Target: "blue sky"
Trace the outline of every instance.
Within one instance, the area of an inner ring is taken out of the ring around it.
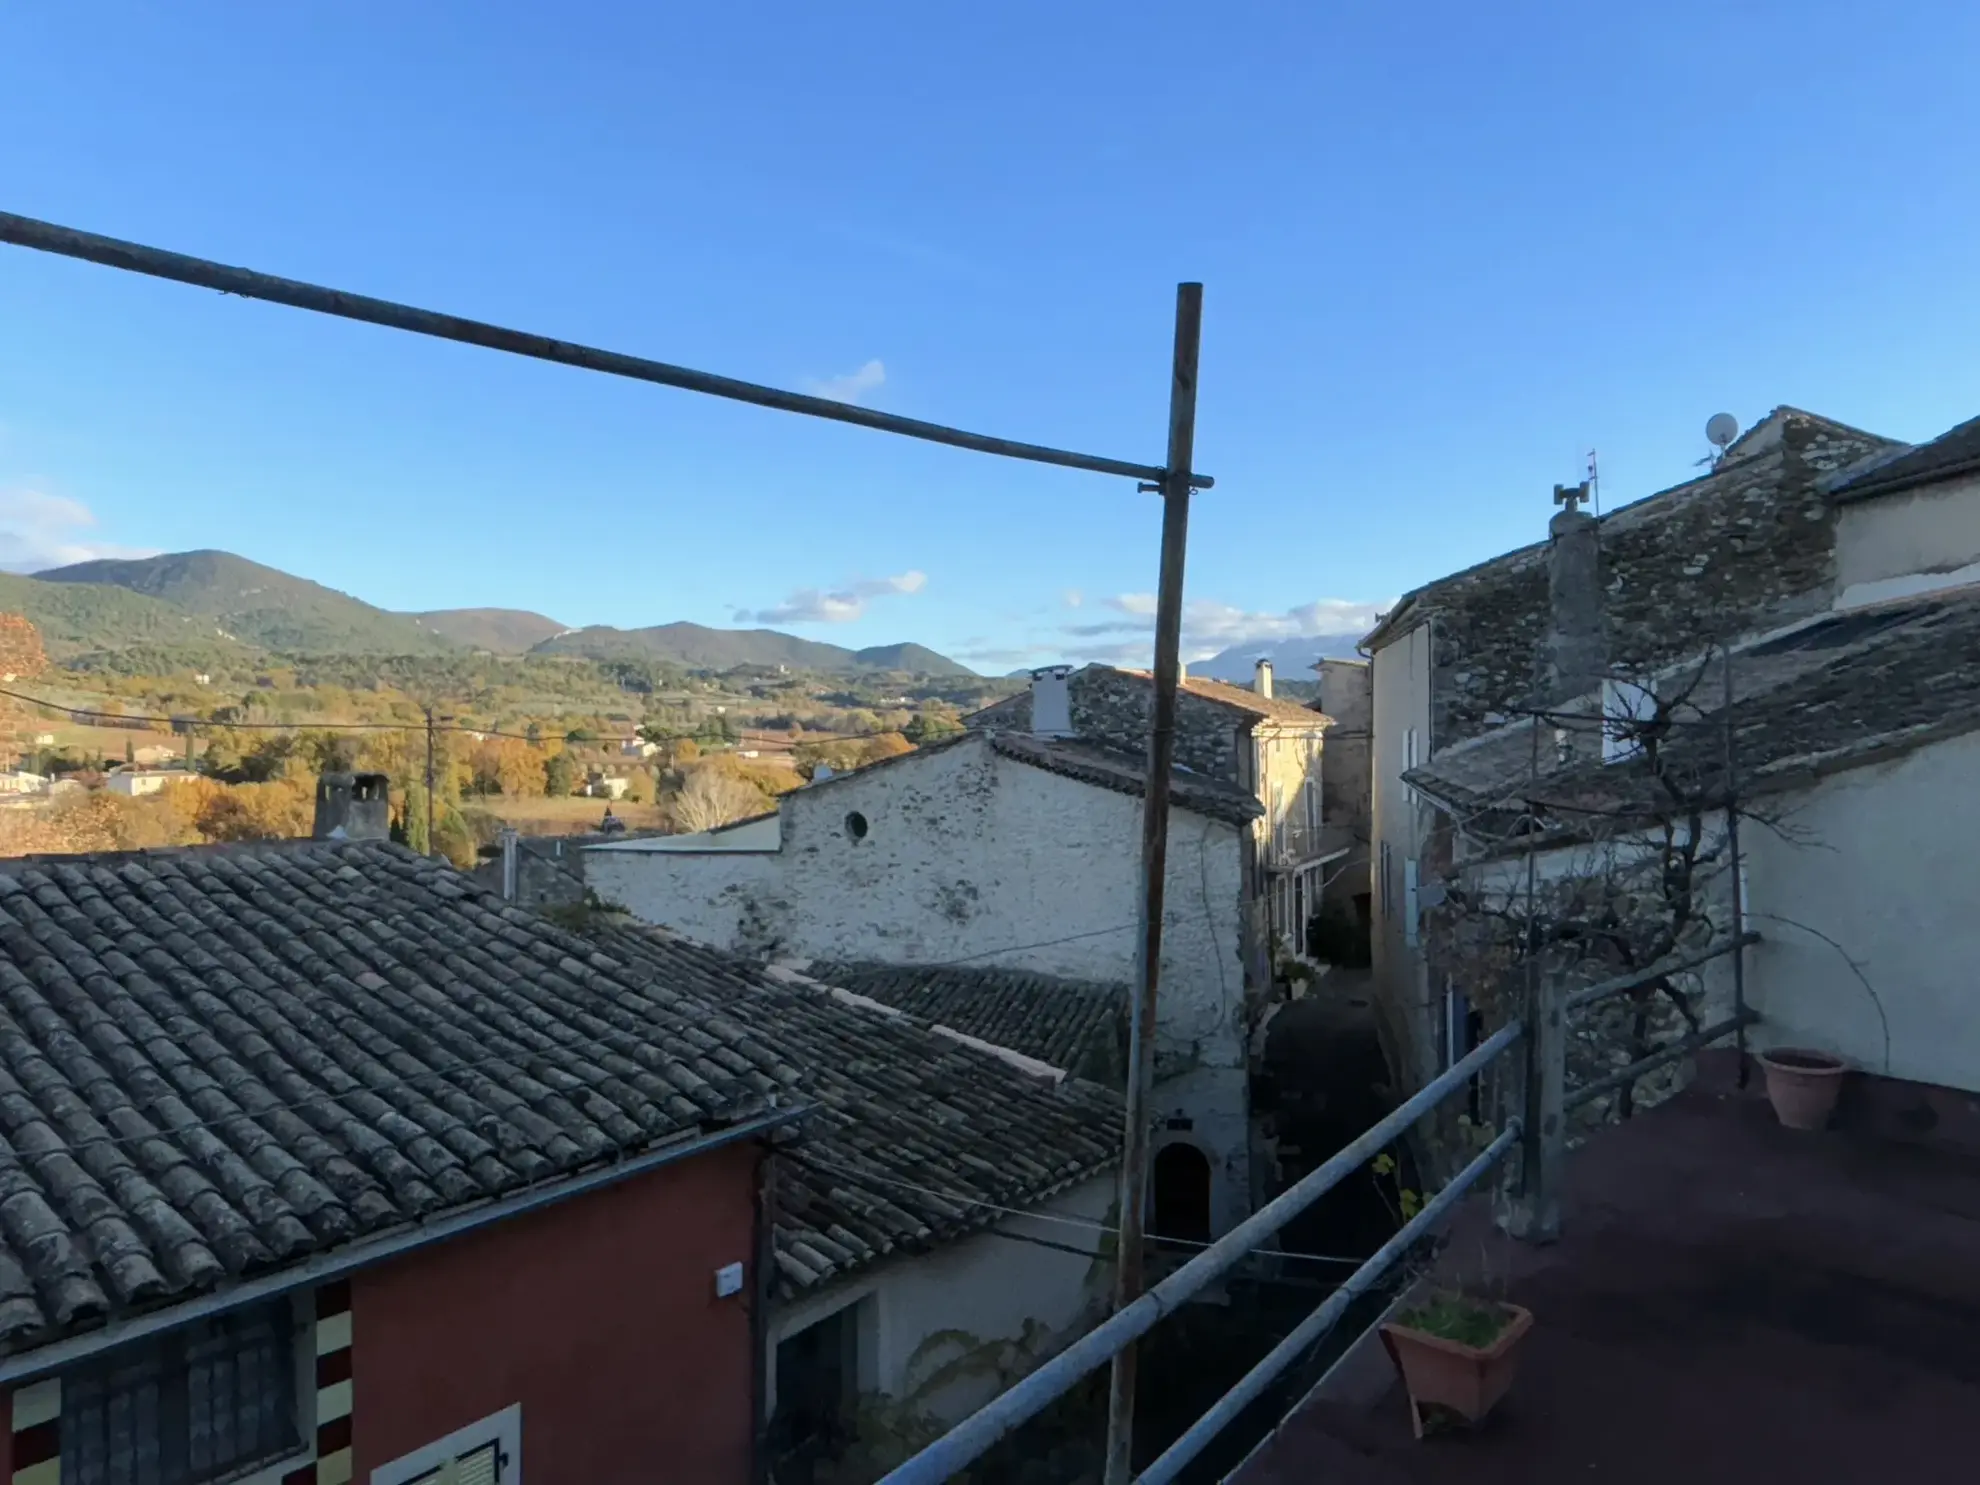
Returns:
[[[1198,467],[1218,477],[1192,518],[1189,638],[1194,652],[1355,628],[1401,590],[1540,535],[1551,492],[1598,449],[1607,503],[1686,479],[1715,410],[1749,421],[1783,401],[1913,440],[1980,412],[1979,113],[1970,96],[1980,10],[1961,6],[1728,5],[1190,4],[760,4],[746,6],[453,4],[8,6],[0,10],[0,208],[276,272],[983,430],[1158,464],[1175,282],[1206,282]],[[852,646],[915,638],[985,667],[1144,652],[1159,512],[1127,482],[1018,465],[336,322],[0,247],[0,561],[17,567],[95,552],[223,547],[396,608],[513,605],[577,624],[764,621]]]

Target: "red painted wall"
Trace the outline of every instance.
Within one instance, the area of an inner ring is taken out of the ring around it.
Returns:
[[[747,1142],[648,1173],[414,1254],[352,1278],[354,1480],[363,1485],[372,1469],[520,1402],[523,1460],[529,1485],[602,1485],[672,1479],[703,1485],[748,1485],[753,1382],[749,1306],[754,1289],[754,1192],[758,1147]],[[714,1271],[735,1261],[746,1265],[744,1291],[728,1299],[715,1298]]]

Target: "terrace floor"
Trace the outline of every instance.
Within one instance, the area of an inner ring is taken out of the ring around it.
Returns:
[[[1810,1135],[1781,1130],[1757,1087],[1738,1094],[1723,1077],[1597,1136],[1571,1156],[1562,1240],[1543,1249],[1514,1244],[1493,1232],[1481,1209],[1464,1213],[1442,1260],[1451,1278],[1495,1273],[1536,1318],[1511,1395],[1477,1432],[1414,1440],[1395,1372],[1378,1344],[1360,1344],[1234,1476],[1235,1485],[1379,1485],[1685,1481],[1685,1485],[1803,1480],[1828,1485],[1971,1477],[1980,1408],[1980,1160],[1968,1153],[1839,1130]]]

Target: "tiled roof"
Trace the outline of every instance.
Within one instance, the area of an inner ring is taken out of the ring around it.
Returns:
[[[1136,796],[1145,792],[1146,761],[1130,754],[1071,739],[1043,739],[1025,733],[990,733],[991,746],[1003,756],[1096,786]],[[1254,795],[1220,779],[1178,770],[1171,777],[1171,802],[1177,807],[1241,826],[1264,815],[1264,807]]]
[[[1733,743],[1739,789],[1744,794],[1793,787],[1980,728],[1980,590],[1964,589],[1818,619],[1733,652]],[[1439,754],[1428,766],[1406,773],[1405,780],[1462,813],[1509,811],[1532,799],[1564,829],[1595,811],[1656,810],[1662,805],[1643,760],[1605,764],[1591,757],[1563,760],[1551,744],[1552,722],[1543,720],[1542,746],[1535,749],[1531,722],[1520,722]],[[1711,799],[1723,792],[1725,732],[1723,660],[1701,660],[1702,680],[1690,685],[1691,670],[1657,684],[1662,695],[1691,698],[1675,710],[1675,727],[1660,747],[1660,764],[1687,792]]]
[[[994,1223],[1001,1208],[1026,1208],[1112,1166],[1119,1156],[1120,1097],[1093,1082],[1071,1079],[1055,1084],[936,1032],[918,1016],[854,1004],[812,975],[790,976],[644,926],[628,923],[593,929],[588,935],[605,953],[692,986],[710,1026],[724,1026],[771,1055],[765,1084],[816,1106],[799,1147],[779,1161],[775,1255],[782,1284],[794,1292],[843,1276],[890,1254],[924,1250]]]
[[[1828,606],[1834,582],[1834,510],[1825,488],[1833,476],[1900,445],[1797,409],[1780,408],[1750,430],[1711,473],[1601,516],[1607,640],[1613,662],[1627,670],[1654,666]],[[1432,752],[1493,729],[1531,699],[1549,619],[1547,544],[1540,541],[1409,593],[1363,643],[1373,648],[1429,617],[1433,647]],[[1545,508],[1536,503],[1536,528],[1545,520]]]
[[[1209,678],[1187,675],[1179,682],[1179,688],[1195,696],[1252,716],[1304,726],[1326,726],[1329,720],[1310,706],[1291,698],[1262,696],[1247,687]],[[1152,673],[1140,670],[1124,670],[1123,673],[1152,682]]]
[[[166,1304],[681,1136],[814,1096],[824,1105],[816,1151],[849,1176],[795,1175],[778,1236],[778,1269],[794,1286],[970,1229],[975,1210],[895,1190],[901,1180],[1018,1206],[1107,1165],[1118,1130],[1118,1100],[1086,1083],[1051,1087],[908,1020],[840,1003],[825,989],[781,984],[759,966],[643,932],[580,938],[481,890],[451,869],[386,844],[304,843],[285,846],[15,862],[0,871],[0,1351],[26,1349],[106,1319]]]
[[[1980,471],[1980,417],[1959,425],[1927,443],[1911,448],[1837,482],[1830,487],[1835,500],[1848,502],[1896,492]]]
[[[960,965],[903,965],[869,963],[812,963],[804,973],[983,1041],[1008,1048],[1078,1076],[1109,1084],[1118,1082],[1124,1061],[1126,986],[1071,980],[1014,969]]]
[[[1287,697],[1266,698],[1245,687],[1208,678],[1186,676],[1179,682],[1180,691],[1249,716],[1304,726],[1327,726],[1330,721],[1315,707]],[[1028,730],[1031,724],[1031,696],[1027,689],[964,717],[965,725],[974,728],[997,728]],[[1152,686],[1152,673],[1142,670],[1095,665],[1076,672],[1072,682],[1077,686],[1080,676],[1092,672],[1104,672],[1131,678]]]

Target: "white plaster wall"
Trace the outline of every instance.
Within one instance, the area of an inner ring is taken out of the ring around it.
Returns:
[[[1428,1006],[1421,956],[1408,940],[1405,922],[1405,863],[1415,858],[1420,846],[1419,809],[1401,779],[1407,768],[1407,733],[1416,730],[1418,766],[1430,761],[1431,681],[1431,632],[1428,624],[1420,624],[1376,651],[1371,661],[1372,689],[1370,756],[1371,817],[1370,868],[1373,919],[1371,941],[1374,981],[1391,1041],[1407,1036],[1407,1046],[1390,1047],[1390,1054],[1410,1057],[1419,1082],[1435,1074],[1434,1027],[1441,1008]]]
[[[1243,1066],[1198,1066],[1164,1079],[1152,1092],[1154,1126],[1151,1154],[1172,1143],[1192,1144],[1209,1158],[1212,1172],[1211,1214],[1213,1234],[1221,1235],[1250,1215],[1256,1194],[1252,1187],[1252,1135],[1249,1116],[1249,1073]],[[1188,1130],[1170,1129],[1170,1121],[1189,1120]]]
[[[1763,936],[1744,959],[1746,1002],[1762,1019],[1747,1034],[1749,1047],[1798,1046],[1833,1052],[1866,1072],[1980,1093],[1980,918],[1969,889],[1975,840],[1980,840],[1980,735],[1969,734],[1884,764],[1835,775],[1800,794],[1762,796],[1750,810],[1781,823],[1781,830],[1749,818],[1740,827],[1746,924]],[[1732,1002],[1731,962],[1721,959],[1704,972],[1705,1018],[1714,1022],[1728,1013]],[[1536,865],[1541,880],[1600,868],[1585,851],[1544,853]],[[1471,872],[1472,882],[1516,893],[1524,863],[1511,860]],[[1704,822],[1709,840],[1720,836],[1723,823],[1715,816]],[[1731,887],[1722,877],[1714,896]]]
[[[1749,1037],[1754,1046],[1799,1045],[1838,1053],[1863,1070],[1970,1091],[1980,1091],[1980,914],[1973,893],[1975,841],[1980,841],[1980,736],[1968,736],[1919,751],[1898,761],[1834,776],[1787,805],[1794,831],[1810,842],[1796,845],[1751,824],[1742,831],[1751,926],[1766,938],[1748,954],[1748,999],[1765,1019]],[[1890,1026],[1887,1070],[1880,1003]]]
[[[1112,1268],[1094,1259],[1019,1239],[1032,1238],[1093,1253],[1100,1248],[1100,1228],[1111,1224],[1118,1177],[1111,1171],[1075,1186],[1037,1209],[1037,1216],[1003,1218],[997,1228],[1011,1237],[985,1232],[922,1255],[900,1258],[780,1312],[773,1319],[766,1371],[774,1408],[776,1344],[849,1303],[864,1304],[859,1330],[861,1388],[904,1401],[910,1398],[940,1421],[957,1422],[1003,1389],[996,1375],[974,1374],[931,1389],[930,1376],[969,1347],[1000,1340],[1020,1341],[1032,1325],[1046,1344],[1036,1361],[1073,1339],[1099,1314],[1112,1285]]]
[[[1846,603],[1850,601],[1850,590],[1914,574],[1951,572],[1980,561],[1980,476],[1841,505],[1836,533],[1837,583]]]
[[[641,843],[631,842],[587,848],[584,861],[586,883],[602,901],[622,906],[644,920],[672,928],[688,936],[718,946],[738,945],[749,936],[744,911],[762,900],[776,900],[784,877],[778,853],[656,851],[631,849]]]
[[[587,852],[587,880],[601,897],[691,937],[746,953],[891,962],[996,965],[1126,985],[1134,976],[1141,800],[1001,757],[978,737],[784,796],[782,850],[769,854],[643,852],[616,844]],[[1237,1077],[1191,1082],[1179,1112],[1199,1122],[1220,1175],[1216,1211],[1244,1215],[1250,1191],[1245,1003],[1240,936],[1243,844],[1238,828],[1178,808],[1172,815],[1166,875],[1157,1055],[1174,1066],[1233,1070]],[[858,839],[846,826],[854,812],[867,823]]]

